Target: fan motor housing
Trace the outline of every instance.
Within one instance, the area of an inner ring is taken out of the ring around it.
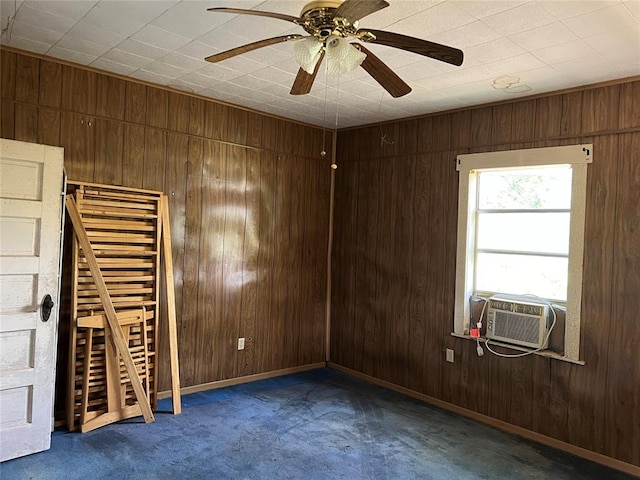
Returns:
[[[334,19],[334,13],[343,2],[334,0],[317,0],[306,4],[303,8],[300,16],[305,22],[300,24],[307,32],[321,39],[327,39],[331,34],[345,37],[355,32],[346,19]]]

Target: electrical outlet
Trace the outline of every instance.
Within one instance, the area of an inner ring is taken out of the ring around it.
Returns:
[[[454,363],[454,350],[450,349],[446,349],[446,361],[452,363]]]
[[[245,338],[243,337],[239,338],[238,339],[238,350],[243,350],[245,347]]]

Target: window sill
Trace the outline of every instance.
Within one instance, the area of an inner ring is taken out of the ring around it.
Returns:
[[[566,362],[578,365],[585,365],[585,362],[580,360],[571,359],[549,350],[544,350],[536,352],[532,352],[532,354]],[[520,352],[530,352],[531,349],[524,347],[492,340],[491,341],[491,345],[508,348]],[[477,339],[468,335],[460,334],[453,332],[450,334],[454,337],[475,341]],[[480,342],[486,342],[486,338],[480,337]]]

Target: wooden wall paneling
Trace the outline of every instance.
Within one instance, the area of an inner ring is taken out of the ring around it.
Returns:
[[[16,69],[17,57],[16,53],[0,50],[0,94],[2,99],[7,99],[14,100],[16,91]]]
[[[61,105],[62,93],[62,73],[63,69],[61,64],[55,62],[44,60],[40,60],[40,67],[39,71],[40,75],[39,88],[39,105],[55,108],[59,108]]]
[[[247,111],[238,109],[229,109],[226,126],[225,140],[234,143],[241,145],[245,145],[247,140],[248,132]]]
[[[613,85],[605,87],[585,90],[582,97],[582,134],[589,134],[601,131],[618,129],[619,119],[620,95],[620,85]]]
[[[582,101],[583,91],[578,91],[561,95],[562,100],[561,121],[561,135],[565,136],[574,135],[576,136],[580,134],[582,130]]]
[[[283,366],[288,367],[294,365],[297,360],[299,343],[300,307],[300,264],[301,258],[300,245],[301,241],[300,234],[300,227],[297,222],[301,215],[301,204],[302,198],[300,190],[300,182],[304,179],[304,174],[300,167],[299,160],[292,155],[283,155],[283,164],[287,172],[287,189],[285,197],[287,205],[283,210],[287,215],[282,217],[285,223],[281,226],[283,235],[287,237],[287,247],[283,254],[283,282],[285,294],[284,301],[283,350],[284,351]],[[279,123],[278,133],[282,134],[282,128]]]
[[[394,184],[396,202],[394,215],[396,225],[394,230],[393,253],[392,259],[399,274],[392,283],[389,294],[392,301],[393,309],[392,320],[391,351],[394,367],[403,369],[403,375],[398,379],[403,387],[408,385],[409,368],[408,359],[409,355],[408,341],[411,337],[410,324],[411,323],[409,297],[407,293],[410,289],[414,263],[415,252],[413,242],[413,232],[416,221],[413,210],[415,191],[416,156],[412,155],[398,158],[393,164],[397,180]],[[415,152],[415,144],[407,150]],[[393,378],[391,373],[388,378]]]
[[[174,92],[168,92],[168,129],[175,132],[188,133],[190,125],[190,97],[186,95]]]
[[[394,143],[393,144],[395,154],[404,156],[409,155],[414,155],[417,153],[418,137],[418,120],[415,119],[393,123],[392,135]]]
[[[451,138],[451,114],[444,114],[433,117],[433,146],[431,151],[436,152],[449,150]]]
[[[487,400],[490,386],[489,383],[489,371],[487,359],[483,357],[478,357],[476,344],[472,342],[462,342],[460,356],[456,361],[461,363],[460,372],[460,397],[459,395],[460,406],[485,415],[489,414],[489,404]],[[443,357],[442,348],[436,351]],[[485,350],[485,356],[490,353]]]
[[[253,112],[247,112],[246,127],[247,130],[246,143],[249,146],[258,147],[262,147],[262,133],[263,121],[266,121],[265,117],[259,113]]]
[[[175,300],[176,306],[183,306],[183,292],[185,253],[186,189],[187,172],[189,157],[189,136],[169,133],[167,139],[166,166],[165,170],[163,191],[167,194],[169,213]],[[160,391],[171,389],[171,371],[169,362],[170,354],[167,322],[168,316],[166,303],[162,302],[160,306],[159,350],[159,373],[158,382]],[[162,288],[167,288],[163,281]],[[165,298],[163,293],[160,298]],[[177,312],[177,316],[181,313]]]
[[[3,99],[0,103],[0,135],[2,138],[13,139],[15,138],[15,104],[13,100]]]
[[[128,81],[125,88],[125,119],[126,121],[144,125],[146,116],[147,94],[147,88],[145,85],[134,82]]]
[[[388,379],[395,373],[398,377],[396,381],[402,382],[406,374],[399,360],[394,354],[395,334],[395,322],[398,318],[395,292],[400,276],[394,267],[396,261],[395,254],[395,237],[391,232],[397,228],[396,207],[398,200],[398,184],[399,168],[395,161],[382,162],[378,178],[379,184],[379,194],[377,199],[378,211],[377,247],[375,262],[377,280],[374,300],[375,310],[380,313],[377,317],[373,331],[373,338],[378,346],[378,352],[374,359],[374,370],[379,378]]]
[[[313,278],[313,270],[305,270],[305,242],[307,238],[305,230],[308,221],[312,221],[309,217],[309,192],[305,187],[309,173],[310,162],[306,159],[292,155],[292,184],[290,233],[292,241],[292,257],[293,261],[291,282],[289,287],[291,308],[293,314],[292,323],[294,328],[293,335],[295,347],[291,353],[292,366],[299,364],[302,354],[302,350],[311,346],[303,344],[303,329],[312,336],[313,330],[313,313],[309,300],[306,296],[305,284]],[[293,126],[294,138],[300,138],[301,132],[298,126]]]
[[[38,107],[19,103],[15,103],[15,111],[14,116],[15,122],[14,126],[15,130],[14,136],[15,140],[30,142],[37,142],[38,136]]]
[[[484,108],[473,109],[471,112],[471,137],[472,145],[477,148],[478,147],[486,149],[492,144],[493,136],[492,127],[493,129],[494,123],[493,116],[494,108],[490,107],[482,107]],[[504,114],[503,117],[510,117],[510,111],[508,115]]]
[[[316,213],[315,222],[311,222],[311,227],[313,242],[310,246],[311,250],[310,256],[312,260],[311,269],[314,273],[313,278],[314,283],[311,299],[313,306],[313,314],[314,322],[313,329],[312,362],[322,362],[326,357],[326,339],[327,287],[327,250],[329,242],[330,207],[331,195],[331,178],[333,171],[325,160],[314,160],[315,175],[312,180],[316,186],[315,194],[311,197],[315,202],[315,207],[312,203],[309,213],[311,217]],[[316,138],[315,144],[320,145],[320,139]]]
[[[574,407],[571,405],[572,375],[579,367],[574,365],[562,362],[550,362],[550,382],[551,380],[549,407],[546,419],[547,424],[542,432],[546,431],[554,438],[564,441],[569,441],[571,437],[569,427],[569,416]],[[537,415],[545,413],[544,410]]]
[[[302,127],[301,138],[301,142],[294,142],[294,147],[296,154],[316,160],[319,159],[326,162],[327,167],[331,162],[331,150],[324,150],[322,139],[324,135],[325,139],[333,136],[333,132],[329,131],[330,132],[325,131],[323,136],[323,129],[308,127]],[[321,155],[321,151],[330,152],[325,155]]]
[[[276,129],[276,142],[275,149],[280,152],[293,153],[294,134],[295,126],[281,119],[273,119]]]
[[[620,104],[619,127],[622,129],[631,128],[640,126],[640,79],[639,81],[631,82],[620,85]]]
[[[416,159],[415,174],[415,191],[413,208],[416,222],[413,228],[413,248],[411,276],[411,283],[409,287],[409,335],[407,348],[408,388],[431,395],[439,391],[440,375],[440,369],[433,369],[431,362],[425,360],[425,355],[431,353],[427,343],[437,338],[430,334],[430,302],[427,293],[429,287],[428,277],[430,269],[430,264],[433,260],[429,246],[429,238],[431,219],[434,210],[431,208],[432,176],[431,164],[427,156],[422,155]],[[429,388],[425,385],[437,377],[436,389]]]
[[[350,368],[354,368],[354,351],[362,342],[354,342],[355,328],[355,297],[357,289],[356,278],[356,253],[358,246],[357,234],[359,222],[358,213],[358,175],[360,163],[356,162],[341,163],[335,174],[334,219],[334,231],[332,255],[332,284],[331,307],[332,317],[330,341],[330,360]]]
[[[97,77],[97,73],[65,65],[64,64],[62,72],[62,89],[61,108],[65,111],[80,113],[90,115],[94,115],[96,111],[96,95]]]
[[[221,330],[217,346],[221,353],[220,362],[217,370],[219,379],[232,378],[236,376],[237,339],[240,326],[243,287],[242,282],[244,270],[243,257],[243,243],[247,218],[246,199],[246,149],[236,146],[226,145],[223,149],[226,161],[224,210],[225,208],[223,247],[223,259],[221,267],[223,272],[222,319]]]
[[[70,180],[85,182],[94,182],[94,177],[95,127],[93,118],[78,114],[63,112],[62,114],[61,131],[60,135],[61,139],[60,145],[65,149],[65,159],[64,164],[67,175]]]
[[[455,269],[455,253],[456,237],[452,235],[452,221],[457,221],[457,213],[455,209],[457,186],[457,173],[455,169],[455,152],[449,151],[442,151],[435,155],[433,164],[434,180],[431,187],[434,191],[436,202],[433,206],[437,212],[432,217],[432,224],[434,240],[432,253],[437,260],[432,266],[431,279],[434,283],[432,306],[433,323],[432,331],[440,331],[446,347],[453,348],[456,353],[461,354],[462,350],[460,339],[454,339],[450,336],[452,328],[451,322],[453,307],[453,301],[449,292],[453,291],[454,285],[451,269]],[[460,380],[462,373],[462,366],[458,363],[446,364],[442,376],[441,396],[454,404],[460,404],[462,395]],[[440,347],[440,355],[442,355],[442,347]]]
[[[536,113],[536,100],[520,101],[513,104],[511,134],[512,149],[517,149],[532,148],[535,135]]]
[[[202,215],[200,229],[200,256],[198,266],[198,311],[193,328],[188,330],[190,337],[185,337],[185,343],[194,349],[194,355],[187,358],[186,370],[194,369],[194,384],[200,384],[220,379],[218,372],[224,359],[220,345],[222,341],[223,275],[223,269],[225,214],[225,183],[226,167],[224,146],[217,142],[205,141],[202,176]],[[183,334],[187,331],[185,327]]]
[[[112,119],[122,120],[125,118],[126,86],[127,82],[123,80],[107,75],[97,75],[97,86],[96,115]]]
[[[512,103],[507,103],[494,106],[493,108],[492,117],[493,123],[491,126],[491,139],[490,143],[494,145],[494,149],[499,150],[504,150],[509,149],[509,144],[511,141],[512,117],[513,105]],[[476,138],[476,144],[479,137],[486,141],[486,133],[478,129],[483,125],[480,123],[475,124],[476,134],[481,136]],[[484,107],[480,112],[485,111]],[[478,122],[478,117],[474,120]]]
[[[168,102],[169,92],[158,88],[146,88],[146,106],[145,121],[146,125],[162,129],[166,129],[168,125]]]
[[[562,110],[563,98],[559,95],[540,97],[536,101],[535,134],[535,139],[546,139],[560,136],[562,131]]]
[[[316,167],[317,162],[312,159],[296,156],[296,163],[301,166],[302,180],[298,185],[301,196],[301,205],[298,212],[300,230],[299,235],[299,267],[300,271],[299,290],[300,306],[298,316],[300,325],[298,330],[299,340],[297,356],[298,363],[303,365],[311,363],[314,356],[314,342],[315,326],[319,319],[315,316],[314,290],[316,286],[317,271],[313,262],[322,260],[314,256],[317,250],[323,250],[314,241],[314,231],[313,227],[318,221],[318,179]],[[300,144],[305,144],[304,126],[299,131],[300,138]]]
[[[205,137],[212,139],[225,140],[227,129],[226,127],[230,108],[222,104],[213,101],[209,101],[205,104],[204,131]]]
[[[158,191],[163,191],[164,184],[165,164],[165,158],[167,151],[167,135],[164,131],[153,128],[145,128],[145,136],[142,185],[143,183],[143,188]]]
[[[463,110],[465,111],[456,112],[451,114],[451,148],[456,150],[463,149],[467,150],[471,143],[471,110]]]
[[[288,229],[290,218],[290,206],[291,179],[286,157],[278,154],[275,161],[275,190],[274,219],[275,217],[274,234],[275,249],[274,254],[274,274],[271,293],[272,294],[271,307],[272,336],[270,362],[270,370],[276,369],[285,364],[285,329],[286,305],[288,293],[288,286],[287,279],[290,272],[287,268],[287,257],[289,253],[289,236]]]
[[[40,77],[39,72],[40,64],[40,60],[34,57],[22,55],[18,55],[16,59],[16,73],[15,96],[16,101],[28,103],[34,105],[38,105],[39,95],[39,83]]]
[[[435,150],[434,145],[433,131],[434,117],[429,116],[418,119],[418,127],[417,150],[418,153],[423,153],[433,151]]]
[[[124,126],[122,122],[101,119],[97,118],[95,121],[95,161],[94,182],[109,185],[122,185],[123,180],[124,134]]]
[[[204,120],[205,104],[205,100],[199,98],[193,97],[189,97],[189,123],[188,132],[193,135],[200,136],[204,136]]]
[[[550,435],[550,409],[552,382],[552,364],[555,360],[536,355],[531,355],[530,362],[530,374],[532,381],[531,401],[533,402],[533,407],[531,413],[531,422],[530,429],[546,435]]]
[[[376,337],[377,325],[382,319],[376,308],[375,301],[378,290],[377,285],[379,281],[378,269],[376,264],[378,221],[378,204],[380,196],[380,178],[381,173],[380,162],[360,162],[358,180],[358,196],[357,215],[358,225],[356,249],[356,290],[354,337],[362,345],[360,349],[354,349],[354,367],[367,374],[374,374],[376,356],[380,353],[378,341]]]
[[[530,358],[524,357],[508,359],[511,364],[511,394],[510,423],[525,428],[530,429],[532,424],[533,396],[533,378],[531,375],[531,368],[532,362]]]
[[[359,141],[360,137],[356,131],[348,131],[344,132],[339,132],[338,135],[336,156],[336,160],[339,163],[344,163],[349,161],[353,161],[360,158],[359,151]],[[322,144],[321,151],[332,152],[326,146],[327,133],[323,130],[322,137]]]
[[[618,302],[611,281],[615,266],[613,262],[615,251],[615,214],[619,180],[617,176],[620,166],[617,140],[616,135],[596,138],[583,138],[584,143],[594,143],[594,162],[588,166],[587,203],[585,226],[585,243],[583,273],[585,279],[582,296],[582,324],[588,327],[582,329],[580,350],[582,359],[586,362],[585,367],[575,369],[571,377],[570,401],[574,408],[569,411],[569,433],[571,442],[594,451],[601,451],[604,432],[605,383],[609,372],[606,346],[610,337],[612,302]]]
[[[55,146],[59,146],[60,142],[61,116],[59,111],[43,107],[38,109],[38,135],[37,142],[43,144]]]
[[[620,152],[625,161],[617,171],[618,189],[616,197],[616,213],[612,284],[615,297],[611,312],[611,332],[609,340],[609,364],[606,388],[606,407],[604,415],[605,424],[611,426],[606,431],[604,438],[605,450],[609,455],[635,465],[640,465],[640,437],[639,433],[640,415],[638,408],[640,404],[640,362],[638,362],[638,340],[640,336],[640,325],[638,321],[640,281],[640,201],[638,194],[640,187],[640,132],[619,135]]]
[[[276,242],[275,233],[276,211],[276,192],[278,180],[276,176],[276,156],[271,152],[261,151],[260,156],[260,182],[257,187],[260,200],[259,209],[257,213],[259,222],[259,251],[257,265],[257,274],[256,319],[254,339],[254,347],[256,351],[255,368],[258,372],[269,371],[273,364],[272,359],[273,350],[272,345],[276,345],[278,334],[272,324],[273,319],[271,315],[272,309],[275,267],[275,254]]]
[[[189,142],[188,160],[186,165],[185,218],[185,225],[183,267],[183,282],[182,305],[178,304],[178,333],[179,351],[189,351],[193,346],[185,340],[194,340],[190,336],[192,331],[196,329],[198,318],[199,263],[201,254],[200,250],[203,188],[203,175],[204,145],[203,140],[191,138]],[[195,355],[182,355],[180,364],[181,380],[184,384],[191,385],[195,384]],[[185,365],[185,360],[189,361]]]
[[[256,342],[257,292],[258,288],[257,279],[258,260],[260,245],[260,219],[258,214],[260,207],[260,190],[261,160],[259,151],[245,148],[246,158],[245,207],[246,211],[243,245],[242,272],[242,294],[239,320],[238,337],[245,337],[245,349],[238,352],[236,360],[236,373],[239,377],[256,373],[255,367],[256,357]]]
[[[389,142],[394,141],[390,137],[393,135],[388,124],[382,125],[373,125],[368,127],[364,127],[360,133],[358,145],[358,159],[370,161],[373,158],[377,158],[392,153],[389,144],[382,142],[382,138]]]
[[[134,188],[143,188],[144,157],[145,153],[145,127],[131,124],[124,124],[124,143],[122,173],[122,182],[123,186]]]
[[[489,416],[508,422],[511,422],[512,382],[513,377],[512,372],[512,359],[508,359],[489,354],[486,360],[490,371],[489,376],[490,387],[487,401],[489,404]],[[494,346],[490,347],[502,354],[512,354],[512,350]]]

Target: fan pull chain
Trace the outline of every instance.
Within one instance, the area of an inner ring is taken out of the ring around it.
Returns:
[[[327,66],[327,62],[325,62],[324,71],[325,69],[325,85],[324,100],[323,121],[322,125],[323,129],[322,144],[322,150],[320,153],[321,157],[325,158],[327,154],[326,149],[326,125],[327,107],[328,83]]]
[[[339,102],[340,80],[340,76],[337,77],[336,100],[336,106],[335,119],[334,130],[337,134],[339,115]],[[332,157],[331,169],[336,170],[337,168],[336,159]],[[334,140],[337,139],[337,135],[334,135]],[[334,153],[335,151],[335,145],[334,148]]]

